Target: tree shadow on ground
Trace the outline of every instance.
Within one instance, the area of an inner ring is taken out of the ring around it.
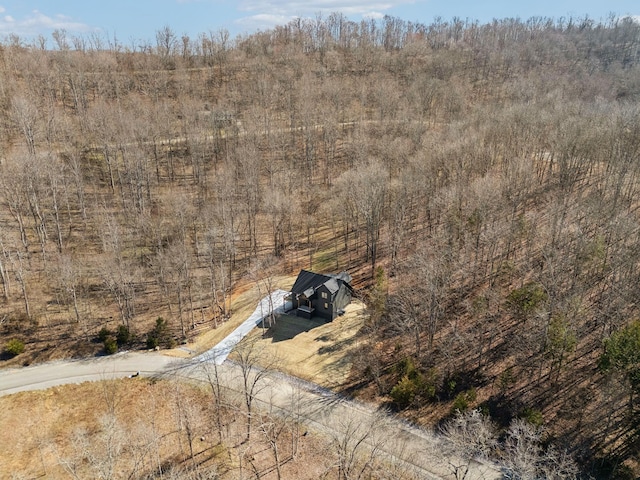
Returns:
[[[329,354],[351,347],[355,343],[356,339],[352,337],[336,341],[329,345],[323,346],[318,349],[318,354]],[[324,336],[315,340],[319,341],[330,341],[330,338],[328,336]]]
[[[326,324],[326,320],[320,318],[314,317],[311,319],[307,319],[291,315],[279,315],[275,320],[274,324],[265,331],[265,338],[271,338],[273,343],[292,339],[297,335],[311,330]],[[262,329],[262,324],[258,326]]]

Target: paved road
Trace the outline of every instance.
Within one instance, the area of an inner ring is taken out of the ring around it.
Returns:
[[[319,386],[279,372],[267,372],[256,367],[247,370],[251,376],[259,375],[260,381],[255,390],[255,402],[261,409],[294,416],[309,427],[322,432],[344,444],[354,446],[362,439],[359,449],[364,445],[403,467],[411,469],[421,478],[432,480],[453,478],[451,464],[462,465],[468,463],[458,458],[443,456],[439,439],[431,433],[408,424],[396,418],[376,411],[371,406],[347,399]],[[220,343],[207,352],[190,359],[173,358],[158,352],[124,352],[109,356],[78,360],[57,361],[28,367],[0,370],[0,396],[24,391],[45,389],[58,385],[127,377],[133,375],[160,377],[182,377],[186,379],[206,381],[214,371],[220,384],[231,393],[240,394],[243,390],[243,373],[240,365],[225,360],[234,346],[272,309],[283,309],[285,292],[277,291],[272,294],[271,301],[267,297],[261,301],[253,315]],[[466,480],[485,480],[502,478],[499,472],[489,465],[472,461]]]
[[[46,389],[53,386],[66,384],[126,377],[137,372],[144,376],[151,376],[170,369],[172,365],[179,365],[174,358],[156,352],[142,353],[124,352],[109,356],[78,360],[69,360],[52,362],[26,367],[0,370],[0,396],[6,395],[23,391]]]
[[[355,438],[371,431],[365,442],[371,447],[375,447],[378,453],[415,470],[421,478],[430,479],[452,478],[449,461],[443,457],[438,439],[427,431],[417,428],[390,416],[381,415],[369,406],[343,398],[323,388],[280,373],[275,372],[264,377],[256,395],[256,404],[264,408],[269,408],[295,415],[311,428],[316,429],[337,438],[346,431]],[[0,371],[0,396],[23,391],[44,389],[57,385],[126,377],[137,372],[142,376],[179,376],[190,379],[204,380],[207,368],[212,369],[212,363],[196,359],[178,359],[166,356],[158,352],[125,352],[111,356],[91,359],[62,361]],[[232,391],[242,392],[240,366],[228,361],[217,367],[221,384]],[[498,471],[487,465],[473,462],[469,473],[465,478],[469,480],[492,479],[502,478]],[[450,459],[455,463],[461,463],[459,459]]]

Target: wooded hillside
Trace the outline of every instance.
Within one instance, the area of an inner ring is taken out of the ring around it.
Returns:
[[[233,39],[223,30],[188,39],[164,27],[153,42],[129,47],[97,36],[78,38],[55,32],[56,49],[10,37],[0,48],[0,298],[1,344],[13,338],[23,342],[30,361],[92,353],[103,347],[93,341],[101,329],[122,343],[172,343],[225,320],[229,296],[241,282],[263,280],[276,271],[350,271],[370,305],[371,321],[363,336],[368,359],[354,375],[354,391],[363,390],[418,418],[437,422],[453,408],[481,408],[506,425],[513,417],[524,416],[546,425],[548,437],[573,453],[598,476],[636,465],[639,447],[640,336],[639,329],[640,233],[640,25],[629,19],[506,19],[485,25],[456,19],[423,25],[390,18],[355,23],[337,14]]]

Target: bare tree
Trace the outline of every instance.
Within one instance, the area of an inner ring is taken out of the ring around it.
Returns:
[[[292,219],[297,212],[296,198],[285,193],[286,186],[280,185],[280,180],[277,180],[275,185],[269,191],[265,193],[264,204],[265,211],[269,216],[271,220],[273,243],[273,254],[277,257],[283,257],[287,243],[285,238],[285,234],[290,232]]]
[[[16,251],[12,253],[8,252],[8,258],[15,276],[16,280],[20,286],[22,294],[25,310],[25,315],[28,320],[32,319],[30,304],[30,298],[27,292],[27,279],[29,275],[28,261],[29,259],[28,255],[20,251]]]
[[[177,427],[179,432],[183,432],[186,436],[189,450],[189,457],[193,465],[197,468],[194,446],[195,439],[200,436],[198,434],[201,428],[202,415],[200,408],[195,400],[189,396],[185,395],[181,387],[180,382],[174,382],[174,404]]]
[[[391,297],[388,310],[391,314],[395,326],[397,326],[402,333],[408,333],[413,338],[414,352],[415,358],[420,358],[422,351],[422,340],[421,335],[424,329],[423,310],[422,304],[417,298],[416,291],[402,291]]]
[[[258,288],[258,294],[261,299],[264,295],[267,300],[265,307],[269,313],[261,312],[263,319],[263,328],[272,327],[275,323],[275,307],[272,294],[274,293],[275,285],[275,278],[276,274],[279,270],[279,266],[275,257],[268,257],[255,261],[252,266],[250,274],[253,280],[256,284]],[[261,300],[260,306],[263,305]]]
[[[28,204],[26,194],[23,188],[24,183],[23,179],[24,173],[18,160],[10,159],[2,164],[2,175],[0,175],[0,184],[2,188],[2,203],[6,207],[17,223],[19,229],[21,241],[26,252],[29,248],[29,238],[27,232],[26,216],[28,215]]]
[[[468,475],[472,475],[471,466],[475,458],[488,459],[497,445],[497,435],[496,428],[488,417],[484,415],[478,410],[472,410],[467,412],[457,412],[455,417],[442,425],[441,432],[444,438],[446,455],[443,459],[447,464],[455,478],[459,480],[465,479]]]
[[[44,179],[48,190],[49,216],[53,219],[53,223],[55,227],[56,241],[58,248],[58,252],[62,253],[64,247],[62,215],[65,205],[67,206],[66,210],[68,211],[69,207],[67,195],[66,179],[63,173],[64,166],[58,156],[50,155],[40,160],[44,165]]]
[[[356,218],[364,220],[366,234],[366,260],[370,261],[372,276],[375,271],[380,237],[380,232],[385,216],[386,199],[388,187],[389,175],[385,168],[379,163],[360,164],[356,169],[347,171],[337,180],[336,185],[340,190],[345,201],[343,207],[351,205]]]
[[[282,438],[287,432],[289,428],[288,422],[284,419],[276,415],[272,415],[261,419],[258,429],[270,447],[275,465],[276,474],[278,480],[282,480],[282,469],[283,459],[280,445]]]
[[[120,473],[118,466],[127,440],[124,428],[113,413],[107,413],[100,418],[97,433],[93,435],[85,429],[77,429],[72,438],[73,452],[71,457],[62,457],[58,459],[64,468],[73,478],[78,479],[86,478],[86,474],[107,480],[118,478]]]
[[[181,335],[183,339],[187,339],[187,325],[186,310],[189,314],[191,329],[194,325],[193,305],[191,293],[192,276],[191,267],[191,258],[187,250],[182,242],[175,242],[170,244],[167,248],[162,249],[156,256],[155,267],[159,280],[164,287],[166,293],[171,293],[174,300],[170,297],[165,298],[170,312],[172,311],[171,305],[174,301],[177,306],[177,319],[179,323]]]
[[[203,251],[207,269],[209,273],[209,280],[211,299],[214,310],[214,320],[217,327],[218,318],[227,316],[227,300],[230,287],[228,280],[229,272],[233,269],[228,265],[232,262],[226,247],[224,227],[216,225],[212,225],[205,232],[203,236],[204,246],[200,249]]]
[[[4,239],[0,236],[0,280],[2,281],[3,289],[3,297],[5,301],[9,301],[10,283],[10,278],[9,273],[7,269],[7,262],[10,262],[9,254],[6,248],[4,243]]]
[[[370,414],[363,418],[359,416],[342,419],[332,432],[332,446],[337,458],[338,480],[357,480],[368,477],[379,468],[378,462],[384,461],[380,454],[385,445],[391,440],[391,436],[385,428],[387,420],[383,414],[375,412]]]
[[[225,425],[225,414],[230,405],[230,401],[224,387],[225,379],[223,371],[220,367],[216,358],[210,358],[198,365],[197,369],[202,372],[206,380],[211,391],[213,402],[213,415],[215,427],[218,437],[219,442],[221,445],[224,439]]]
[[[453,269],[451,259],[447,257],[447,249],[442,249],[437,256],[426,252],[420,252],[414,256],[412,268],[417,291],[421,292],[423,300],[422,307],[424,314],[424,320],[428,337],[428,348],[432,349],[435,336],[439,329],[446,310],[446,300]]]
[[[506,470],[516,477],[525,480],[533,480],[539,478],[546,478],[555,480],[566,479],[578,479],[579,470],[574,460],[565,452],[556,450],[553,446],[543,449],[542,444],[542,429],[520,419],[515,419],[510,426],[505,444],[506,456]]]
[[[135,300],[136,296],[135,285],[139,269],[132,260],[125,253],[128,240],[126,231],[114,216],[104,212],[103,214],[100,234],[105,254],[98,267],[99,274],[106,288],[112,295],[118,307],[123,324],[131,329],[131,321],[135,315]]]
[[[38,107],[26,97],[15,97],[13,100],[12,116],[14,121],[18,126],[23,136],[27,150],[30,155],[35,155],[36,151],[36,136],[38,132],[38,127],[37,123],[38,115]]]
[[[247,338],[235,348],[236,360],[240,369],[242,380],[242,391],[246,416],[246,431],[245,442],[250,440],[252,432],[254,409],[254,402],[257,396],[265,387],[267,378],[276,364],[276,358],[266,354],[260,346],[255,338]]]
[[[63,254],[58,257],[57,265],[54,270],[56,274],[57,279],[65,294],[69,296],[72,304],[76,323],[82,326],[85,336],[89,336],[86,322],[83,323],[79,308],[78,290],[79,291],[82,274],[79,267],[79,263],[77,259],[68,254]]]
[[[166,25],[156,32],[156,45],[158,54],[164,58],[169,57],[174,55],[177,42],[177,38],[170,26]]]
[[[82,165],[80,152],[74,149],[66,153],[62,153],[61,155],[67,171],[71,176],[72,185],[75,187],[76,201],[81,213],[82,219],[86,227],[87,213],[87,209],[84,177],[84,173]]]

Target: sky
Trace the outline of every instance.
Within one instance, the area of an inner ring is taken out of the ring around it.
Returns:
[[[533,16],[559,18],[588,16],[594,20],[606,19],[612,13],[618,16],[630,15],[640,19],[640,1],[634,0],[375,0],[0,0],[0,38],[16,35],[26,40],[42,35],[53,45],[51,34],[55,30],[64,30],[71,36],[99,35],[104,38],[117,39],[120,44],[133,45],[155,42],[155,33],[167,25],[178,35],[186,34],[195,39],[200,34],[226,29],[232,36],[268,29],[285,23],[297,17],[313,18],[320,14],[326,16],[332,12],[340,12],[352,20],[358,21],[364,17],[380,18],[385,15],[398,17],[404,20],[429,24],[438,16],[447,21],[454,17],[489,22],[494,19],[518,17],[525,20]]]

